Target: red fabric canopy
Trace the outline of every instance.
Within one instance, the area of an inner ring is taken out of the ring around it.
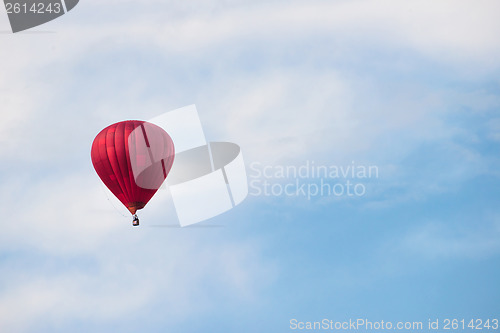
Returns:
[[[105,128],[97,135],[92,144],[91,157],[94,168],[103,182],[109,189],[129,210],[133,215],[138,210],[143,208],[153,196],[166,178],[173,164],[175,152],[173,142],[169,135],[161,128],[153,124],[143,121],[131,120],[116,123]]]

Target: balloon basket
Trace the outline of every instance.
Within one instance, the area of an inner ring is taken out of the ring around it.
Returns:
[[[139,219],[137,215],[134,215],[133,218],[132,225],[135,226],[139,226]]]

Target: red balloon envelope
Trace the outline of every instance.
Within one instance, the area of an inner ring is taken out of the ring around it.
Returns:
[[[161,128],[153,124],[143,121],[131,120],[116,123],[105,128],[97,135],[92,144],[91,157],[94,168],[103,182],[109,189],[129,210],[133,215],[138,210],[143,208],[153,196],[165,180],[173,164],[175,152],[173,142],[169,135]]]

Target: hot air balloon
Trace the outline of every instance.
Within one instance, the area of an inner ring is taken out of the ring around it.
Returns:
[[[92,163],[99,177],[108,188],[123,204],[133,216],[133,225],[138,227],[139,221],[136,212],[144,207],[158,190],[166,178],[173,164],[175,152],[172,139],[163,129],[151,123],[137,120],[129,120],[112,124],[101,131],[93,141],[91,152]]]

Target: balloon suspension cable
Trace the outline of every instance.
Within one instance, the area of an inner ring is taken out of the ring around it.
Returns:
[[[106,197],[107,200],[116,212],[123,217],[127,217],[128,215],[123,214],[115,205],[110,198],[107,192],[106,193],[106,188],[104,184],[103,183],[101,188],[103,192]]]
[[[139,219],[136,213],[135,215],[134,213],[133,218],[132,225],[135,226],[139,226]]]

